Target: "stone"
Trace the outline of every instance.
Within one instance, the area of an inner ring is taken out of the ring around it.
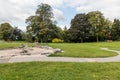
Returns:
[[[35,42],[33,47],[39,47],[41,45],[37,42]]]
[[[49,52],[45,52],[41,53],[41,55],[47,55],[51,53]]]
[[[56,49],[54,49],[54,53],[58,53],[62,52],[62,50],[58,48]]]
[[[20,55],[31,55],[31,53],[20,53]]]
[[[22,45],[18,48],[23,48],[27,46],[24,44],[20,44]]]
[[[25,49],[23,49],[22,52],[19,53],[27,53],[29,51]]]

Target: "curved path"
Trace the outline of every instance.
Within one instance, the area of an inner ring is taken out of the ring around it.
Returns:
[[[0,59],[0,63],[7,63],[22,62],[27,62],[36,61],[40,61],[55,62],[120,62],[120,51],[112,50],[111,50],[107,48],[100,48],[103,50],[114,52],[118,53],[118,55],[114,57],[102,58],[78,58],[64,57],[47,57],[43,55],[38,55],[24,56],[14,56],[10,58],[5,58],[7,59],[3,58],[5,59]]]

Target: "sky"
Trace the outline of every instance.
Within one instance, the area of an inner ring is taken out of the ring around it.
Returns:
[[[97,10],[102,12],[106,18],[111,19],[109,20],[114,20],[115,18],[120,19],[120,0],[0,0],[0,24],[6,22],[10,23],[13,26],[18,27],[23,30],[25,31],[26,29],[26,25],[25,21],[29,16],[34,15],[38,5],[40,5],[42,3],[46,3],[50,5],[53,9],[54,17],[57,22],[57,25],[62,28],[64,28],[66,25],[69,29],[70,25],[71,19],[73,19],[76,14],[81,13],[87,13],[91,11],[95,11]]]

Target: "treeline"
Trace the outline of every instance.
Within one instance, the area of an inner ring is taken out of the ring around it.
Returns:
[[[38,8],[35,13],[35,15],[31,16],[26,19],[27,26],[26,28],[27,30],[28,31],[24,32],[16,27],[12,27],[9,23],[4,23],[0,25],[0,39],[3,39],[7,41],[10,40],[14,41],[19,40],[19,41],[24,40],[22,41],[37,42],[95,42],[111,40],[117,41],[115,40],[120,40],[120,20],[115,18],[113,22],[106,18],[104,16],[100,11],[96,11],[88,12],[87,14],[83,13],[77,14],[75,15],[74,19],[71,20],[71,25],[68,29],[66,25],[64,29],[62,29],[56,25],[56,21],[54,21],[54,15],[52,11],[52,7],[50,5],[46,4],[40,4],[38,7]]]
[[[71,20],[71,26],[69,30],[68,28],[68,31],[70,35],[69,39],[71,43],[72,42],[93,42],[97,41],[97,42],[101,41],[114,40],[120,40],[120,23],[119,19],[114,19],[114,22],[110,21],[110,20],[105,18],[103,14],[99,11],[93,11],[91,12],[90,12],[86,14],[84,13],[83,15],[82,13],[78,14],[74,17],[75,18]]]
[[[20,29],[17,27],[13,27],[8,23],[2,23],[0,26],[0,40],[11,41],[24,41],[25,40],[24,36],[24,32]]]

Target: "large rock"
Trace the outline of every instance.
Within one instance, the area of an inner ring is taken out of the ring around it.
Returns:
[[[57,49],[53,49],[53,50],[55,54],[58,53],[62,52],[62,50],[58,48]]]

